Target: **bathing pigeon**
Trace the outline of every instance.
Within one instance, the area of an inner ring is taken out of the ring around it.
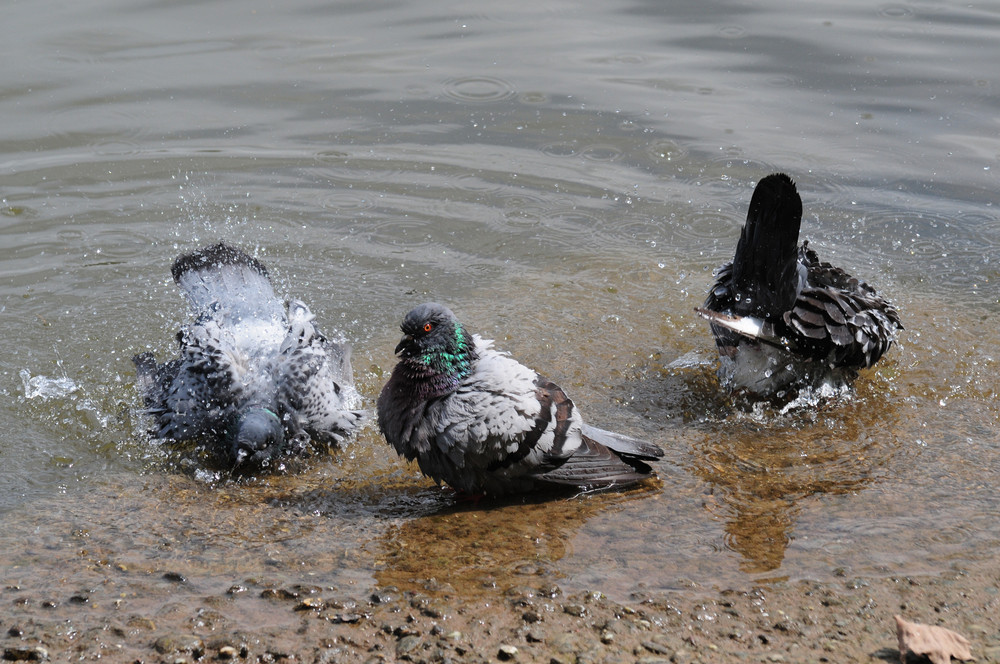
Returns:
[[[754,192],[733,260],[721,266],[703,308],[696,311],[710,321],[721,359],[720,376],[729,387],[766,397],[779,396],[786,391],[826,384],[836,387],[847,385],[857,374],[858,369],[872,366],[888,349],[902,326],[896,309],[868,284],[821,260],[806,242],[797,245],[803,205],[793,181],[781,172],[761,179]]]
[[[400,455],[417,462],[423,473],[439,483],[443,481],[460,493],[498,495],[556,488],[599,489],[633,484],[653,475],[647,463],[664,455],[656,445],[585,425],[574,404],[561,388],[492,346],[493,342],[469,333],[448,308],[431,302],[412,309],[401,323],[402,338],[395,350],[401,356],[377,402],[378,422],[384,436]]]
[[[154,435],[162,440],[207,442],[210,448],[235,467],[258,467],[281,455],[302,453],[310,439],[322,444],[340,444],[363,420],[358,393],[354,390],[349,345],[328,340],[313,324],[314,316],[303,302],[293,299],[286,307],[276,297],[264,265],[240,250],[222,243],[178,257],[172,267],[173,277],[189,301],[196,320],[179,331],[180,357],[158,365],[150,352],[134,357],[138,380],[149,413],[155,419]]]

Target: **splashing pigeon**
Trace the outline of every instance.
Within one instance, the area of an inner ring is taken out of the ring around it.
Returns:
[[[710,321],[721,359],[720,375],[727,386],[767,397],[776,396],[788,388],[848,385],[860,369],[873,366],[888,349],[902,326],[896,309],[869,285],[826,262],[821,262],[806,241],[797,245],[803,205],[792,179],[780,172],[763,178],[755,189],[733,260],[722,265],[715,273],[716,280],[699,314]]]
[[[147,411],[155,419],[154,436],[172,441],[209,440],[213,449],[235,466],[260,466],[281,455],[302,453],[310,439],[323,444],[340,444],[363,420],[358,393],[354,390],[349,345],[328,340],[313,324],[314,316],[303,302],[294,299],[285,307],[275,295],[264,264],[240,250],[222,243],[178,257],[172,267],[173,278],[183,291],[197,319],[179,332],[180,357],[158,365],[150,352],[134,357],[140,391],[144,394]]]
[[[384,435],[400,456],[417,461],[422,472],[439,483],[443,481],[461,493],[497,495],[565,487],[587,490],[631,485],[653,475],[647,463],[664,455],[656,445],[586,425],[571,400],[561,388],[492,346],[493,342],[469,333],[448,308],[431,302],[412,309],[401,323],[403,335],[395,351],[400,357],[378,400],[378,423]]]

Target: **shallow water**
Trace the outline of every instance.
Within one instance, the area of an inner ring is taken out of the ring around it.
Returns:
[[[384,586],[449,586],[467,594],[525,584],[598,589],[614,596],[790,578],[933,573],[953,564],[996,561],[998,518],[996,458],[1000,225],[993,201],[999,151],[994,49],[1000,4],[911,3],[813,5],[625,2],[594,8],[571,3],[472,3],[456,8],[387,3],[91,3],[17,3],[8,8],[1,77],[0,332],[9,350],[0,357],[0,514],[0,581],[51,594],[57,588],[127,588],[131,576],[182,575],[192,596],[219,593],[238,583],[314,583],[360,594]],[[658,482],[636,491],[543,503],[467,508],[399,461],[370,425],[350,447],[275,476],[236,483],[187,466],[145,436],[130,357],[149,349],[166,358],[187,311],[168,274],[175,255],[223,239],[248,248],[272,269],[280,294],[308,301],[325,330],[353,339],[355,376],[370,407],[392,365],[399,320],[412,305],[433,299],[448,303],[471,328],[564,385],[591,422],[659,442],[667,451]],[[852,397],[783,414],[734,405],[719,389],[708,327],[695,314],[717,265],[730,257],[755,181],[776,169],[792,174],[805,201],[803,236],[827,259],[873,283],[900,306],[906,331],[878,369],[863,374]]]

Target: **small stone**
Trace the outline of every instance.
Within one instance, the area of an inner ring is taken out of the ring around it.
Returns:
[[[357,613],[337,613],[326,616],[328,620],[336,624],[349,623],[351,624],[360,622],[363,616]]]
[[[601,642],[606,645],[609,645],[614,642],[615,637],[613,633],[609,631],[604,631],[600,637]]]
[[[776,654],[772,654],[768,657],[769,661],[777,663],[786,661],[783,655],[775,653]]]
[[[505,644],[499,646],[497,657],[503,661],[511,661],[516,659],[519,650],[514,646]]]
[[[399,640],[396,646],[396,652],[397,656],[407,655],[416,649],[420,644],[420,637],[416,635],[408,635],[410,636],[405,636]]]
[[[565,654],[576,653],[580,652],[581,648],[578,638],[571,633],[563,633],[551,639],[548,645],[556,652]]]
[[[32,662],[44,661],[48,659],[48,652],[44,647],[38,646],[14,646],[5,648],[3,654],[4,659],[10,661],[34,661]]]
[[[642,641],[641,644],[645,649],[655,654],[664,655],[670,654],[670,649],[660,644],[656,643],[652,641]]]
[[[563,606],[563,611],[567,614],[577,617],[582,617],[586,615],[587,611],[586,607],[580,604],[569,604]]]
[[[545,641],[545,633],[536,627],[528,630],[525,637],[528,642],[541,643]]]
[[[447,640],[456,641],[461,639],[463,635],[460,631],[452,631],[446,635]]]
[[[432,605],[421,607],[420,611],[423,616],[435,619],[440,619],[444,617],[445,613],[441,607]]]
[[[325,607],[325,602],[322,598],[316,597],[306,597],[296,605],[295,610],[298,611],[319,610]]]
[[[376,604],[385,604],[396,601],[399,599],[398,589],[394,587],[388,587],[383,589],[379,589],[370,596],[371,603]]]
[[[239,655],[238,650],[232,646],[224,646],[219,648],[218,655],[219,659],[226,660],[231,660],[236,659]]]
[[[165,580],[177,583],[185,583],[186,579],[181,573],[175,572],[167,572],[162,575]]]
[[[174,634],[160,637],[154,643],[154,649],[159,653],[165,655],[175,653],[188,653],[196,658],[200,658],[204,654],[205,648],[203,641],[197,636],[189,634]]]
[[[531,623],[535,623],[540,622],[542,618],[540,614],[536,611],[532,610],[528,610],[522,614],[522,618],[524,622]]]
[[[686,664],[692,661],[693,657],[691,653],[688,651],[682,649],[675,652],[671,658],[671,661],[675,664]]]

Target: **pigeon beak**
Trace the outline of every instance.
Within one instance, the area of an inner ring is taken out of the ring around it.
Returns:
[[[414,339],[412,335],[407,334],[402,337],[400,341],[395,348],[394,352],[398,355],[401,351],[412,343]]]

